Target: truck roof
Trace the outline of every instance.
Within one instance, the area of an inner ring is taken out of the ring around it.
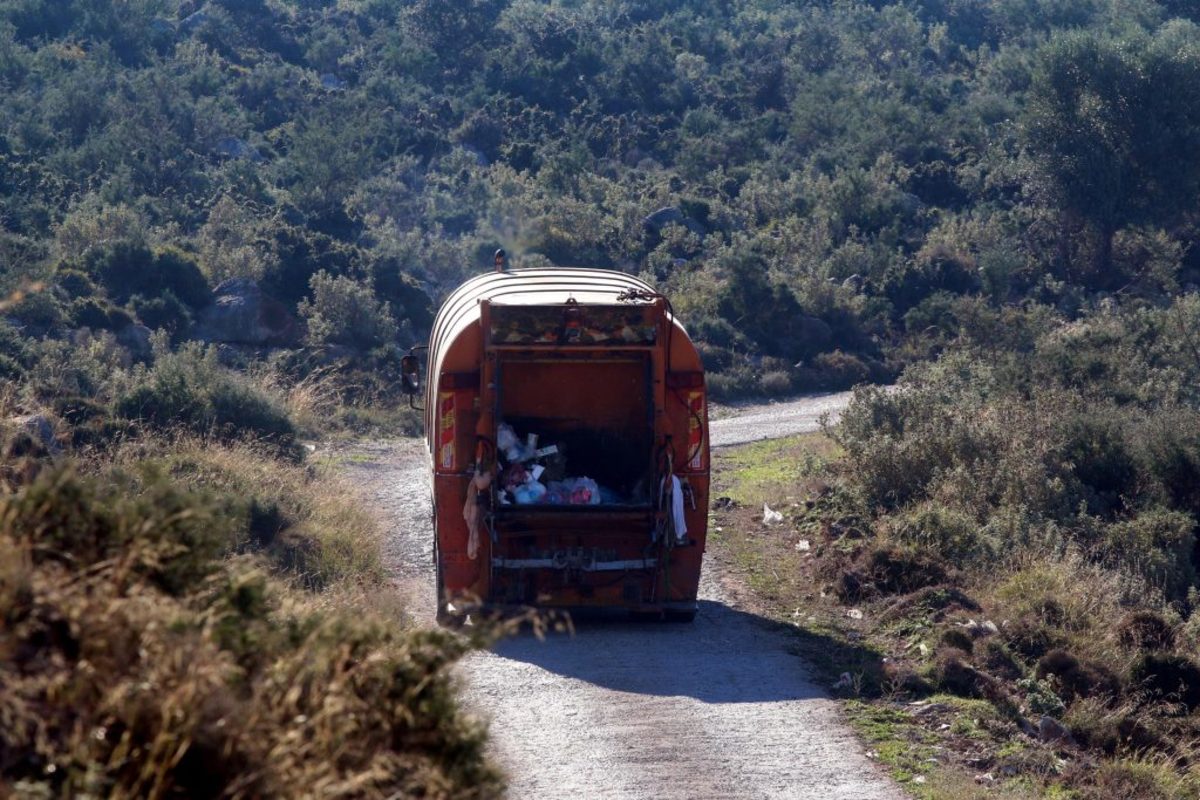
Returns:
[[[441,356],[465,329],[480,319],[479,303],[483,300],[506,305],[562,305],[572,298],[580,304],[616,304],[618,296],[630,290],[655,292],[648,283],[634,276],[616,270],[576,268],[538,268],[486,273],[466,281],[449,295],[437,314],[430,339],[430,370],[440,370]]]

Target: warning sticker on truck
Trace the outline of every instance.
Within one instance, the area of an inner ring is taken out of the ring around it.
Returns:
[[[689,468],[695,470],[701,469],[703,460],[703,432],[702,423],[704,411],[704,397],[703,392],[689,392],[688,398],[689,414],[689,425],[688,452],[690,457]]]
[[[439,394],[440,429],[439,436],[439,464],[442,469],[449,470],[454,469],[455,429],[455,401],[453,392],[443,392]]]

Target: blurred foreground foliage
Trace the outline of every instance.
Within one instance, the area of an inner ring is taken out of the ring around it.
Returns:
[[[335,504],[329,492],[309,487],[304,502],[295,494],[305,486],[293,476],[256,485],[229,506],[213,488],[185,488],[197,475],[183,465],[219,462],[227,471],[254,467],[246,452],[200,450],[172,456],[183,480],[171,480],[142,457],[134,469],[109,468],[93,476],[50,467],[16,493],[0,496],[0,727],[0,791],[22,797],[134,796],[139,797],[384,796],[489,797],[498,793],[498,778],[483,761],[483,730],[459,715],[448,667],[472,645],[467,639],[441,632],[399,628],[375,574],[356,568],[341,586],[346,596],[335,602],[291,588],[257,556],[255,542],[273,527],[305,523],[277,506],[270,522],[257,494],[283,492],[294,503]],[[309,550],[330,544],[317,536],[306,543]],[[320,553],[314,563],[319,573],[330,556]],[[370,554],[370,539],[352,545]]]

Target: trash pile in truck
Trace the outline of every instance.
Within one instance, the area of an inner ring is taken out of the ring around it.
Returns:
[[[539,435],[530,432],[523,441],[509,424],[500,423],[497,433],[497,450],[498,462],[497,495],[501,505],[585,505],[620,504],[625,500],[617,493],[600,485],[590,477],[569,475],[565,447],[559,443],[538,448]]]

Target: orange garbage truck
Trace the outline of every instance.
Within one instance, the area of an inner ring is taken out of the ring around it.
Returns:
[[[467,281],[450,295],[437,314],[428,347],[424,415],[431,470],[435,563],[439,619],[445,621],[474,611],[520,607],[569,610],[607,607],[684,621],[694,618],[706,534],[709,491],[709,457],[705,384],[700,355],[663,295],[632,275],[602,269],[523,269],[485,274]],[[418,360],[411,352],[404,367],[409,391],[418,392]]]

